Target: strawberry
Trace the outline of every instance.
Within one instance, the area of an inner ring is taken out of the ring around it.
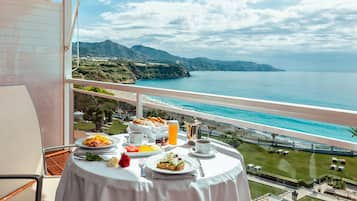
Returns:
[[[119,162],[119,165],[123,168],[128,167],[130,164],[130,158],[127,154],[123,153],[121,156],[121,158]]]

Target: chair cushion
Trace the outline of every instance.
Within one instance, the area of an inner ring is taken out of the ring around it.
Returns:
[[[25,86],[0,86],[0,92],[1,96],[0,101],[0,141],[2,142],[0,148],[0,162],[1,166],[0,170],[0,174],[42,174],[43,164],[40,127],[35,108],[31,98]]]
[[[45,177],[43,181],[42,197],[42,201],[53,201],[55,200],[55,196],[58,184],[59,184],[60,177]]]
[[[42,201],[55,201],[55,196],[60,177],[45,177],[43,181],[42,194]],[[1,180],[0,183],[1,190],[0,193],[0,198],[15,190],[28,182],[30,180],[13,181],[15,180]],[[36,183],[31,186],[33,187],[30,187],[23,191],[17,194],[9,200],[14,201],[30,201],[35,200]]]
[[[12,192],[31,181],[32,180],[0,180],[0,198]],[[35,200],[35,192],[32,188],[32,186],[17,194],[9,200],[14,201],[28,201]]]

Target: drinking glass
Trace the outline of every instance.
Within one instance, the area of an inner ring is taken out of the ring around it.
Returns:
[[[185,122],[186,129],[188,142],[190,144],[194,144],[194,141],[196,141],[198,136],[198,128],[199,124],[195,121],[195,123],[191,123]]]
[[[176,120],[171,120],[167,122],[168,126],[168,143],[171,145],[175,145],[177,144],[178,132],[179,128],[178,121]]]

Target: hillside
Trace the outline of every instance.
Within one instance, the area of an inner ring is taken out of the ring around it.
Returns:
[[[180,57],[172,55],[167,52],[160,50],[140,45],[137,45],[130,48],[139,54],[143,55],[144,58],[149,61],[156,62],[178,63],[182,65],[189,70],[193,70],[198,71],[202,70],[215,71],[283,71],[279,69],[267,64],[258,64],[253,62],[243,61],[228,61],[214,60],[206,58],[188,58]]]
[[[106,40],[107,41],[92,43],[84,42],[80,42],[80,56],[83,57],[87,56],[96,57],[108,57],[131,60],[132,61],[151,62],[160,63],[164,63],[172,65],[179,65],[189,70],[199,70],[222,71],[283,71],[268,64],[259,64],[254,62],[244,61],[228,61],[214,60],[206,58],[186,58],[173,55],[165,51],[152,48],[140,45],[136,45],[131,48]],[[76,55],[76,43],[74,43],[73,50],[73,54]]]
[[[95,42],[91,43],[87,42],[79,42],[80,52],[80,56],[101,57],[115,57],[121,59],[141,60],[144,58],[136,52],[124,46],[113,42],[109,40],[105,40],[107,41],[99,42]],[[73,55],[76,55],[77,45],[77,43],[73,43],[72,50]]]
[[[122,60],[98,60],[90,58],[86,59],[81,59],[79,68],[73,71],[73,77],[78,78],[92,80],[97,80],[109,82],[120,83],[135,83],[136,80],[141,79],[172,79],[177,78],[186,77],[190,76],[189,72],[181,66],[168,64],[140,62],[134,62]],[[73,61],[75,67],[75,58]]]
[[[253,62],[243,61],[227,61],[213,60],[206,58],[195,58],[187,61],[189,65],[189,68],[193,70],[210,70],[215,71],[213,70],[228,71],[283,71],[280,69],[278,69],[270,65],[266,64],[258,64]]]
[[[185,58],[183,58],[176,56],[172,55],[169,53],[165,51],[152,48],[140,45],[136,45],[130,48],[132,50],[143,56],[146,60],[157,62],[160,61],[160,62],[173,63],[181,63],[185,64]]]

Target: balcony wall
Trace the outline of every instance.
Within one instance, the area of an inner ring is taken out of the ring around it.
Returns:
[[[17,84],[26,85],[31,95],[35,105],[39,119],[45,146],[61,144],[63,140],[63,96],[62,43],[62,4],[50,1],[38,0],[15,1],[13,0],[2,0],[0,4],[0,85],[10,85]],[[17,123],[21,126],[21,122]]]

